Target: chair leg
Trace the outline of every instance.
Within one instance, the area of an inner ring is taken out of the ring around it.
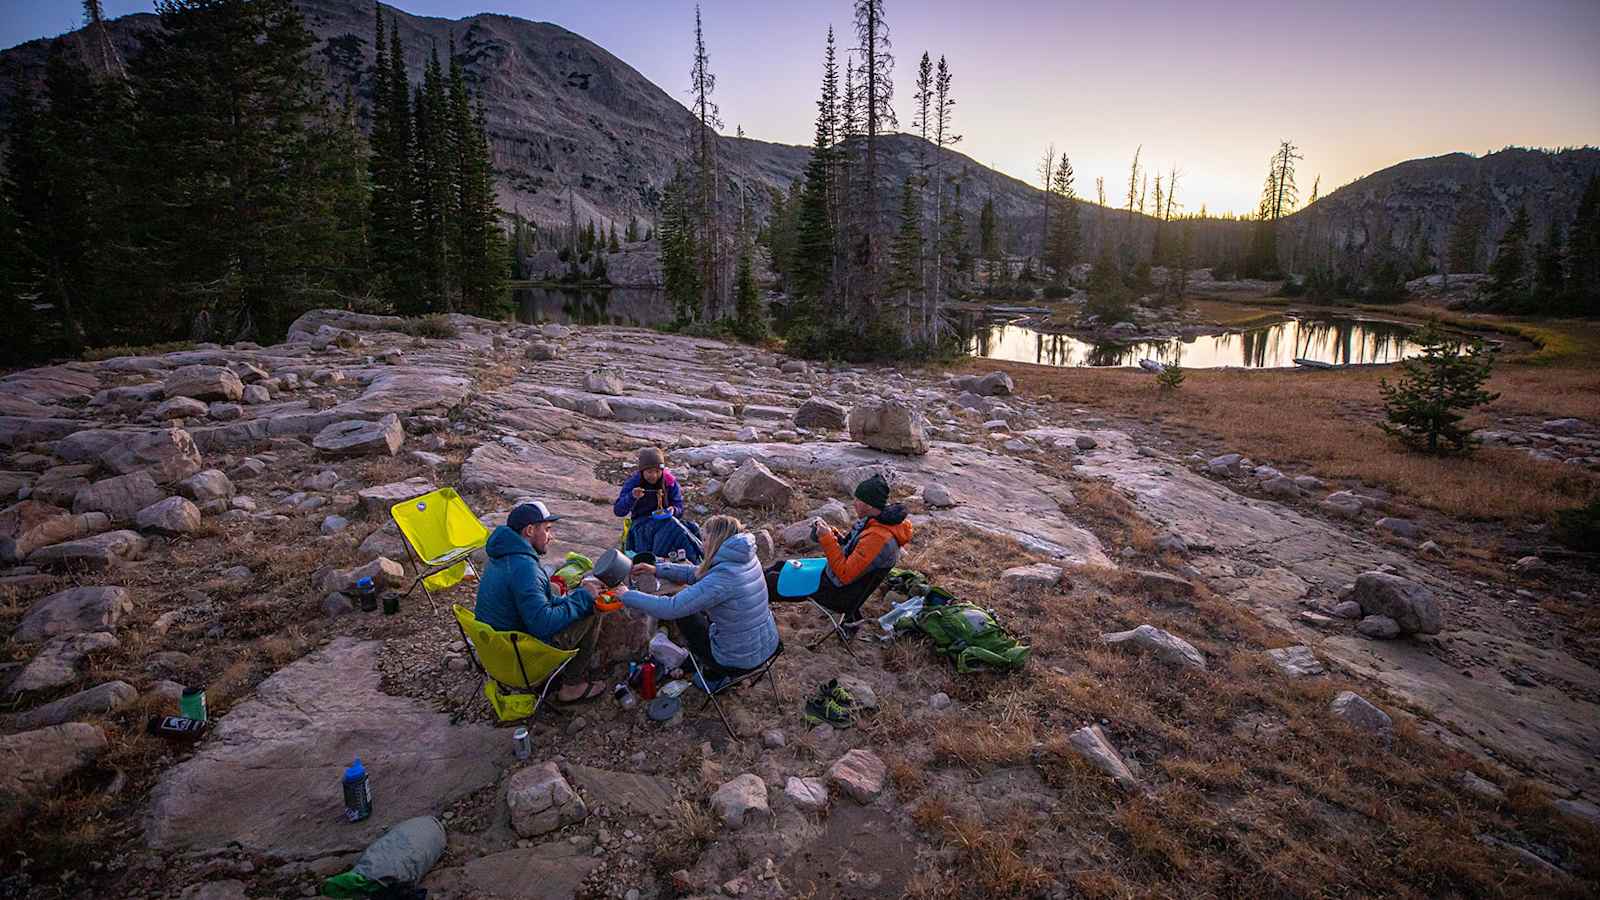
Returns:
[[[740,740],[731,725],[714,693],[706,691],[707,702],[714,706],[731,740]],[[702,687],[709,686],[709,682],[696,658],[691,652],[689,656],[692,667],[699,676]],[[700,708],[701,712],[705,707],[704,702]]]
[[[765,674],[774,695],[775,701],[778,705],[782,706],[782,697],[780,693],[774,676],[772,672],[772,666],[768,665]]]
[[[836,618],[831,611],[814,600],[810,600],[809,602],[823,614],[831,627],[832,636],[837,637],[849,655],[854,659],[854,653],[850,646],[849,638],[842,628],[843,614]],[[823,636],[812,642],[809,649],[814,649],[827,640],[830,635],[826,633]]]

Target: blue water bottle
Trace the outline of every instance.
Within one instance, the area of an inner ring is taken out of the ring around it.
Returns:
[[[345,771],[343,778],[343,791],[346,819],[352,823],[361,821],[371,816],[372,802],[369,776],[358,756]]]

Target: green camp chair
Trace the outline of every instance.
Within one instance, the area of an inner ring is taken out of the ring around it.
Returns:
[[[458,493],[453,488],[441,488],[432,492],[394,504],[389,511],[403,536],[408,553],[415,561],[419,574],[407,592],[408,597],[420,583],[429,599],[430,606],[434,608],[434,592],[446,590],[463,580],[469,571],[475,573],[470,562],[470,554],[486,545],[489,533]]]
[[[472,661],[481,674],[481,689],[500,722],[530,721],[542,705],[545,696],[561,671],[578,654],[577,650],[563,650],[550,646],[526,633],[496,630],[477,620],[473,612],[455,603],[452,609],[463,638],[470,648]]]

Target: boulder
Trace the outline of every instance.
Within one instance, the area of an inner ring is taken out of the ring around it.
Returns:
[[[84,718],[102,716],[126,706],[138,698],[138,691],[131,685],[122,681],[113,681],[88,689],[53,702],[10,717],[6,723],[9,728],[17,730],[28,730],[48,727]]]
[[[32,416],[0,415],[0,446],[14,448],[52,440],[68,435],[81,428],[85,423],[79,420],[62,418],[41,418]]]
[[[34,603],[23,617],[13,635],[14,639],[24,641],[40,641],[52,637],[90,632],[114,631],[122,617],[133,611],[133,603],[127,589],[113,586],[73,587],[48,596]]]
[[[1336,499],[1333,494],[1318,503],[1318,508],[1332,516],[1349,519],[1359,518],[1364,506],[1357,500],[1342,498]],[[1337,492],[1342,494],[1347,492]]]
[[[0,759],[7,761],[0,769],[0,828],[10,828],[41,803],[54,796],[55,788],[69,776],[90,765],[107,747],[107,737],[99,726],[74,722],[0,737]]]
[[[0,512],[0,563],[16,563],[25,559],[38,548],[95,534],[109,527],[111,519],[103,513],[97,512],[72,515],[56,506],[27,500]]]
[[[1267,495],[1283,498],[1296,498],[1302,496],[1303,490],[1294,480],[1280,475],[1266,479],[1261,482],[1262,489]]]
[[[928,452],[929,445],[922,416],[910,405],[898,401],[886,400],[856,406],[849,412],[848,425],[851,439],[878,450],[900,454],[921,455]]]
[[[168,398],[185,397],[201,400],[237,401],[242,397],[244,385],[239,376],[229,369],[220,366],[204,365],[192,365],[181,367],[169,374],[163,382],[163,392]]]
[[[243,407],[236,403],[212,402],[208,408],[208,415],[213,419],[219,421],[233,421],[243,418]]]
[[[793,423],[797,428],[816,429],[828,429],[843,430],[847,425],[849,412],[843,405],[820,397],[811,397],[804,402],[794,414]]]
[[[1384,616],[1394,620],[1403,634],[1438,634],[1443,628],[1441,608],[1433,593],[1425,586],[1393,574],[1373,571],[1359,574],[1349,598],[1359,603],[1363,612],[1369,616]]]
[[[563,776],[555,762],[546,762],[518,770],[507,783],[506,801],[509,808],[512,826],[519,836],[526,838],[536,837],[582,820],[587,816],[588,812],[584,803]]]
[[[1138,782],[1126,762],[1098,725],[1091,725],[1078,729],[1070,734],[1068,740],[1072,750],[1087,761],[1091,766],[1108,775],[1121,787],[1128,789],[1136,787]]]
[[[1421,529],[1415,522],[1406,519],[1391,517],[1384,517],[1377,520],[1376,525],[1379,529],[1407,540],[1415,540],[1421,535]]]
[[[1098,443],[1092,436],[1086,435],[1078,435],[1075,439],[1074,443],[1076,448],[1080,451],[1088,451],[1098,448]]]
[[[362,489],[357,493],[360,503],[367,516],[374,519],[388,516],[390,508],[396,503],[430,493],[437,489],[428,479],[421,477],[415,477],[402,481]]]
[[[167,495],[147,472],[134,472],[97,481],[83,488],[73,498],[73,513],[103,512],[115,523],[129,523],[134,521],[141,510],[163,499]]]
[[[1357,631],[1364,636],[1379,640],[1386,640],[1396,638],[1402,633],[1397,621],[1387,616],[1377,615],[1370,615],[1361,619],[1357,625]]]
[[[1030,565],[1010,568],[1001,573],[1002,586],[1011,592],[1038,591],[1052,591],[1058,586],[1064,573],[1060,567],[1044,563],[1038,563]]]
[[[1392,720],[1390,716],[1356,693],[1349,691],[1343,691],[1338,694],[1330,704],[1330,708],[1333,714],[1357,729],[1385,737],[1392,735]]]
[[[91,653],[112,649],[120,646],[120,641],[112,634],[105,631],[81,634],[57,636],[47,641],[8,686],[10,692],[21,692],[53,689],[69,684],[78,678],[78,665]]]
[[[1289,677],[1294,678],[1321,675],[1325,673],[1325,669],[1308,646],[1297,645],[1289,647],[1267,650],[1266,654],[1271,662],[1280,672]]]
[[[994,396],[1007,396],[1013,394],[1015,389],[1013,380],[1005,372],[995,371],[981,376],[967,377],[956,380],[955,387],[959,390],[983,397]]]
[[[613,367],[601,367],[588,372],[585,376],[583,382],[583,388],[591,393],[612,396],[621,396],[626,389],[621,370]]]
[[[745,773],[721,785],[711,797],[711,807],[726,827],[736,830],[755,820],[769,818],[771,814],[768,804],[766,783],[758,776],[751,773]]]
[[[1336,603],[1330,611],[1333,616],[1344,619],[1355,620],[1362,618],[1362,610],[1360,604],[1352,600],[1347,600]]]
[[[531,361],[552,361],[556,359],[558,351],[554,345],[540,341],[531,342],[526,351],[526,358]]]
[[[405,433],[398,416],[391,413],[375,422],[356,420],[333,423],[322,429],[313,440],[312,444],[315,449],[331,456],[394,455],[404,441]]]
[[[1155,570],[1134,570],[1132,573],[1136,581],[1136,590],[1158,600],[1170,602],[1183,600],[1193,596],[1194,586],[1192,582],[1172,574]]]
[[[828,782],[850,796],[859,803],[866,804],[875,799],[883,790],[887,769],[881,759],[871,752],[863,749],[851,749],[828,768]]]
[[[960,503],[946,485],[936,483],[927,485],[923,488],[922,495],[924,502],[929,508],[938,509],[953,508]]]
[[[1239,470],[1242,459],[1241,455],[1237,453],[1228,453],[1212,458],[1206,462],[1207,469],[1211,474],[1222,476],[1236,474]]]
[[[827,784],[823,779],[789,776],[785,784],[784,795],[799,809],[806,812],[820,812],[828,806],[829,794]]]
[[[1203,654],[1186,641],[1161,629],[1148,625],[1140,625],[1134,629],[1122,632],[1102,634],[1102,641],[1108,645],[1131,651],[1150,655],[1167,664],[1200,669],[1207,668]]]
[[[566,763],[565,775],[598,808],[604,808],[612,815],[625,811],[648,817],[657,821],[668,821],[676,814],[676,798],[674,785],[665,778],[630,772],[621,772],[589,767],[574,763]]]
[[[188,397],[178,396],[166,400],[159,404],[154,412],[156,418],[162,420],[193,418],[205,417],[209,411],[206,403]]]
[[[69,463],[99,462],[116,475],[144,470],[159,483],[166,484],[186,478],[202,469],[202,457],[191,434],[180,427],[136,430],[93,430],[76,432],[56,442],[53,447],[57,456]]]
[[[147,547],[147,541],[136,532],[127,530],[118,530],[46,546],[35,551],[26,560],[31,564],[43,568],[100,572],[116,567],[125,561],[139,558]]]
[[[43,472],[33,484],[29,499],[54,506],[69,508],[78,490],[89,485],[89,477],[99,468],[94,464],[72,464],[52,467]]]
[[[1540,427],[1540,431],[1550,434],[1570,435],[1581,431],[1585,428],[1585,424],[1582,420],[1574,418],[1561,418],[1544,421]]]
[[[851,510],[847,509],[839,499],[830,499],[822,505],[810,511],[807,516],[822,519],[829,524],[842,529],[848,529],[853,523],[853,518]]]
[[[436,815],[458,800],[493,786],[510,756],[506,731],[470,722],[452,726],[449,713],[435,711],[430,702],[385,694],[379,664],[383,642],[340,638],[269,676],[215,721],[212,733],[195,751],[161,770],[143,819],[145,843],[162,858],[209,857],[224,853],[265,861],[305,861],[342,856],[329,872],[345,869],[354,856],[391,826],[418,815]],[[358,755],[370,773],[376,800],[371,818],[352,824],[340,816],[339,781],[343,771]]]
[[[225,500],[232,497],[235,491],[232,481],[221,471],[214,468],[197,473],[179,482],[175,486],[178,494],[196,503],[204,503],[216,500]]]
[[[142,509],[136,514],[135,522],[140,531],[153,531],[163,534],[172,535],[192,533],[201,527],[201,514],[199,509],[186,498],[174,496],[161,500]]]
[[[736,507],[778,507],[787,505],[794,493],[793,488],[788,482],[777,476],[765,465],[752,457],[730,476],[722,487],[721,495],[725,502]]]
[[[405,568],[399,563],[384,557],[379,557],[361,566],[348,569],[327,571],[322,577],[319,586],[323,592],[350,592],[362,578],[371,578],[377,590],[406,586]]]
[[[271,393],[265,385],[259,384],[246,384],[243,389],[241,399],[245,405],[262,405],[271,402]]]

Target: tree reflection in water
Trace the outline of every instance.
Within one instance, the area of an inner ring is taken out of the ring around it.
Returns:
[[[1296,358],[1338,365],[1392,363],[1421,352],[1409,339],[1412,327],[1388,322],[1348,319],[1289,319],[1254,328],[1221,334],[1155,341],[1089,342],[1069,335],[1041,332],[1028,327],[969,318],[961,324],[973,356],[1060,366],[1116,367],[1137,365],[1144,358],[1167,364],[1178,363],[1188,368],[1246,367],[1261,368],[1293,366]]]
[[[553,323],[576,325],[602,325],[647,327],[668,322],[672,317],[672,311],[662,290],[643,288],[543,287],[534,286],[513,288],[512,295],[518,321],[531,324]]]

